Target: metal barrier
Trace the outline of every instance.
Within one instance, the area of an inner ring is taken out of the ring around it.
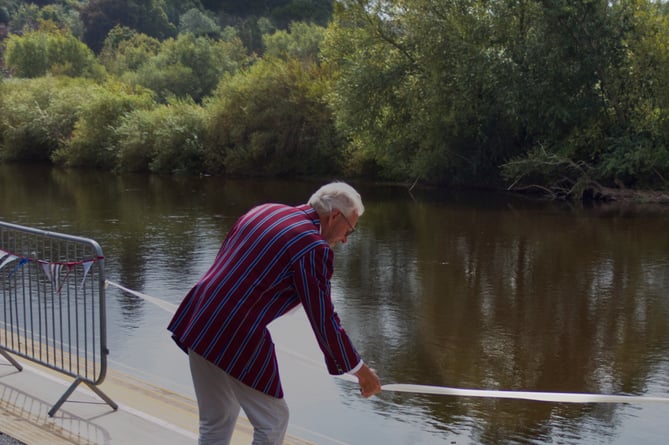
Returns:
[[[97,387],[105,378],[107,367],[107,357],[104,258],[101,248],[94,240],[25,227],[0,221],[0,354],[21,372],[22,367],[8,352],[73,377],[74,381],[48,413],[52,417],[80,383],[84,383],[115,410],[118,406]]]

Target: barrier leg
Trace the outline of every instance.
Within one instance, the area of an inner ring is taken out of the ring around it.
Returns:
[[[117,410],[118,406],[118,405],[95,385],[88,382],[85,382],[92,391],[94,392],[110,406],[113,410]]]
[[[118,409],[118,405],[110,399],[107,395],[94,385],[89,382],[82,379],[83,378],[78,377],[50,410],[49,409],[48,416],[53,417],[56,412],[69,397],[79,384],[83,382],[87,384],[90,389],[101,398],[114,410]]]
[[[21,365],[3,349],[1,347],[0,349],[0,355],[1,355],[15,367],[18,371],[22,371],[23,369]]]
[[[55,413],[62,405],[82,381],[82,378],[77,378],[68,389],[61,397],[51,409],[47,414],[52,418]]]

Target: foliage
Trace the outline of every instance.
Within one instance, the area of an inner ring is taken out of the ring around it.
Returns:
[[[241,17],[260,16],[267,16],[280,21],[279,27],[286,27],[292,21],[305,21],[310,20],[317,24],[324,26],[332,15],[332,0],[248,0],[244,1],[234,0],[202,0],[202,4],[207,8],[214,11],[223,12]]]
[[[286,28],[293,22],[310,22],[325,27],[332,17],[332,8],[333,2],[329,0],[291,0],[282,5],[278,5],[274,8],[270,10],[270,16],[278,28]]]
[[[51,28],[46,23],[38,30],[29,32],[21,36],[15,34],[10,36],[7,43],[6,56],[6,65],[17,77],[38,77],[46,74],[65,75],[72,77],[82,76],[101,79],[104,75],[104,71],[89,48],[69,32]]]
[[[168,104],[149,109],[134,110],[123,117],[116,131],[118,139],[118,169],[125,171],[150,171],[155,173],[182,174],[198,174],[204,172],[205,134],[206,129],[204,108],[189,101],[173,101]]]
[[[202,35],[212,37],[218,36],[221,30],[219,25],[211,18],[196,8],[192,8],[179,17],[179,33],[189,33],[198,36]]]
[[[643,0],[520,0],[383,0],[251,0],[247,1],[107,0],[40,2],[0,0],[0,8],[13,33],[3,41],[4,71],[14,76],[0,85],[7,97],[0,97],[0,107],[12,116],[2,116],[2,157],[141,171],[275,175],[344,173],[374,178],[448,185],[542,190],[554,197],[577,199],[592,195],[599,186],[669,188],[669,8],[666,3]],[[109,74],[115,80],[100,84],[81,79],[45,80],[43,76],[87,77],[103,83]],[[36,91],[38,85],[63,91]],[[35,80],[19,82],[21,75]]]
[[[271,175],[311,175],[328,174],[339,171],[342,158],[339,148],[340,142],[333,127],[329,110],[321,100],[323,84],[327,74],[322,67],[314,64],[303,65],[299,60],[261,59],[248,70],[229,77],[221,83],[213,98],[207,102],[207,110],[210,117],[208,132],[210,140],[207,155],[208,170],[212,173],[224,171],[229,174],[262,176]]]
[[[150,95],[147,91],[133,89],[125,85],[114,82],[110,82],[99,85],[92,85],[87,91],[87,97],[80,105],[78,118],[71,136],[63,145],[54,152],[52,158],[55,163],[69,167],[89,167],[109,170],[115,168],[118,154],[118,136],[115,130],[126,114],[139,109],[150,109],[154,104]]]
[[[337,66],[338,76],[328,100],[335,113],[338,128],[350,139],[352,158],[363,160],[362,165],[368,165],[371,159],[380,167],[381,176],[397,180],[405,180],[420,177],[430,182],[456,184],[469,182],[484,183],[494,176],[495,164],[516,146],[517,129],[501,81],[510,68],[503,52],[489,48],[496,39],[494,23],[473,20],[480,13],[472,2],[440,2],[427,0],[411,2],[411,8],[392,7],[397,3],[347,2],[335,13],[335,22],[329,27],[323,50],[325,60]]]
[[[83,41],[97,53],[101,50],[105,39],[109,31],[117,25],[121,25],[131,28],[155,38],[162,39],[176,35],[176,27],[169,20],[165,11],[165,0],[90,0],[81,8],[81,19],[84,25]]]
[[[302,60],[309,60],[316,61],[320,51],[320,45],[324,38],[325,28],[317,25],[308,24],[303,22],[294,22],[289,25],[289,30],[278,30],[271,34],[266,34],[262,37],[265,48],[264,55],[270,57],[295,58]]]
[[[23,3],[18,5],[16,11],[10,15],[10,20],[8,21],[10,28],[17,30],[26,31],[34,30],[38,28],[39,23],[40,7],[33,3],[25,4]]]
[[[201,0],[165,0],[164,10],[167,15],[169,22],[176,25],[179,25],[179,20],[182,15],[188,11],[195,9],[199,11],[206,11],[202,4]]]
[[[51,25],[63,30],[67,30],[79,39],[83,32],[83,27],[79,17],[78,4],[73,0],[64,2],[4,2],[9,3],[9,7],[3,6],[3,2],[0,1],[0,23],[6,23],[15,33],[24,33],[36,30],[43,26],[43,22],[49,22]]]
[[[10,21],[10,17],[9,12],[7,8],[3,6],[0,6],[0,23],[4,24],[8,24]]]
[[[578,2],[563,0],[517,2],[466,0],[443,2],[437,0],[373,1],[355,0],[338,2],[334,22],[329,26],[323,49],[324,60],[336,67],[337,76],[328,98],[334,112],[338,129],[347,137],[352,157],[362,168],[399,181],[416,177],[439,184],[495,185],[504,180],[517,184],[518,174],[527,181],[537,164],[537,153],[544,151],[551,160],[560,159],[560,168],[551,168],[554,177],[541,176],[539,185],[549,189],[562,175],[573,176],[575,164],[584,175],[571,182],[637,185],[643,176],[645,185],[666,186],[667,169],[665,148],[669,145],[667,127],[667,46],[669,27],[664,6],[643,0],[616,2],[593,0]],[[518,171],[520,165],[529,168],[526,176]]]
[[[135,71],[124,72],[123,79],[130,84],[143,86],[156,92],[160,100],[165,101],[168,97],[189,98],[199,102],[213,91],[224,74],[235,72],[246,63],[247,57],[239,39],[234,39],[230,41],[216,40],[205,37],[196,37],[191,34],[181,34],[175,39],[168,39],[162,42],[157,53],[149,57],[136,67]]]
[[[0,148],[0,159],[29,162],[49,162],[53,152],[62,147],[70,136],[76,124],[81,106],[88,99],[88,91],[95,85],[89,80],[60,77],[44,77],[36,79],[10,79],[0,84]]]
[[[579,7],[575,5],[551,12],[546,31],[532,45],[537,53],[547,53],[547,43],[558,53],[546,68],[527,79],[530,87],[539,84],[538,79],[546,77],[548,71],[556,72],[548,84],[553,88],[548,95],[545,89],[532,91],[526,96],[528,109],[528,131],[536,134],[534,140],[541,140],[550,154],[566,161],[566,165],[588,165],[588,174],[579,179],[579,183],[587,183],[592,179],[607,186],[666,188],[669,169],[667,150],[669,137],[667,89],[669,82],[666,69],[669,65],[669,53],[667,43],[669,28],[666,14],[659,5],[641,1],[605,3],[592,1]],[[532,169],[528,169],[521,182],[517,167],[520,160],[516,158],[513,169],[508,164],[501,167],[506,178],[521,186],[527,185]],[[569,172],[553,169],[554,174],[538,184],[549,189]],[[531,161],[536,151],[531,147],[526,160]],[[566,58],[568,52],[578,52],[572,58]],[[557,74],[564,76],[564,81],[557,81]],[[564,28],[574,29],[565,36]]]
[[[134,71],[138,69],[151,58],[159,54],[161,47],[161,42],[157,39],[135,31],[126,27],[116,26],[108,34],[99,57],[100,62],[104,65],[108,72],[117,76],[123,76],[125,73]]]

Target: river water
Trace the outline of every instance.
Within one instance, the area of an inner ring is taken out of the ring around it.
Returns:
[[[648,207],[585,207],[535,201],[497,194],[455,193],[356,183],[367,208],[348,244],[336,247],[333,297],[343,324],[366,361],[376,369],[383,383],[407,383],[477,389],[669,396],[669,209]],[[104,250],[108,280],[176,305],[211,263],[227,230],[249,207],[266,201],[303,204],[320,183],[300,181],[228,180],[210,177],[182,178],[59,170],[33,166],[0,165],[0,220],[95,239]],[[360,397],[354,384],[328,376],[303,312],[282,318],[270,327],[277,345],[291,421],[289,432],[323,445],[512,444],[665,444],[669,429],[669,403],[579,404],[386,392],[369,400]],[[187,395],[193,395],[185,355],[173,344],[165,328],[171,313],[149,302],[110,286],[107,291],[109,366]]]

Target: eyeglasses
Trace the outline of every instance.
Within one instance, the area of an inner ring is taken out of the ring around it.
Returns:
[[[344,219],[348,225],[350,229],[346,231],[346,237],[350,236],[351,234],[355,232],[355,228],[353,226],[347,218],[343,213],[340,213],[340,214]]]

